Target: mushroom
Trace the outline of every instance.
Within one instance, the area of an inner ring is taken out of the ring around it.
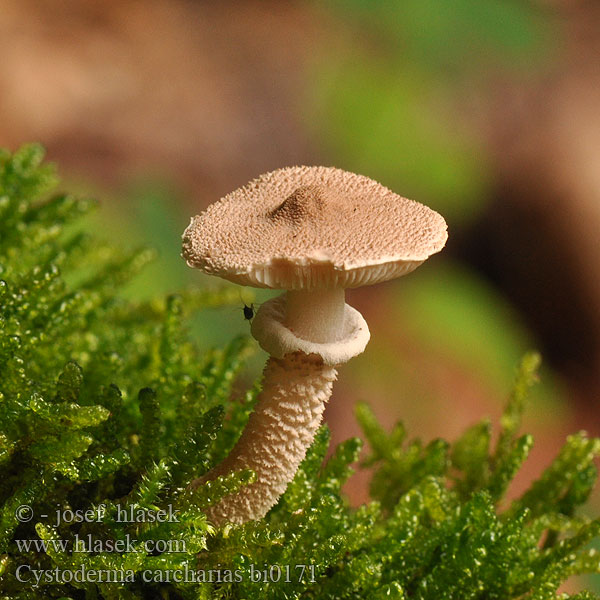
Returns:
[[[217,525],[226,522],[241,523],[263,517],[284,492],[313,440],[337,375],[335,368],[363,351],[370,337],[367,324],[359,312],[344,303],[345,289],[381,282],[409,273],[443,247],[447,238],[446,223],[440,215],[422,204],[403,198],[372,179],[335,168],[302,166],[286,168],[266,173],[221,199],[192,220],[183,235],[183,256],[190,266],[242,285],[287,290],[283,294],[262,304],[251,325],[251,333],[270,356],[264,369],[262,389],[255,408],[238,442],[226,459],[193,484],[197,485],[232,472],[251,468],[256,474],[256,480],[210,508],[208,518]]]

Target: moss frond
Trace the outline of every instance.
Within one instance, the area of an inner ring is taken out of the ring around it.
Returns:
[[[369,449],[360,466],[373,470],[370,503],[351,508],[342,490],[358,459],[362,442],[351,438],[329,453],[330,433],[323,425],[286,493],[263,521],[215,529],[202,511],[253,480],[253,472],[233,473],[195,488],[189,484],[225,456],[242,432],[260,389],[257,384],[238,398],[233,398],[234,383],[252,346],[243,336],[202,356],[187,335],[187,321],[195,311],[240,300],[237,289],[187,291],[143,302],[123,299],[120,288],[154,256],[148,249],[121,251],[76,230],[77,220],[95,204],[69,195],[51,195],[58,181],[54,167],[43,162],[43,148],[30,144],[14,153],[0,150],[0,598],[10,600],[49,598],[95,599],[320,598],[391,598],[406,600],[556,598],[559,584],[572,575],[600,571],[600,557],[588,546],[598,537],[600,523],[580,512],[595,483],[600,441],[579,433],[570,437],[541,477],[507,506],[505,492],[532,447],[532,436],[518,432],[529,389],[536,379],[540,356],[528,354],[519,368],[495,445],[488,420],[472,426],[456,442],[411,440],[400,423],[388,434],[365,404],[356,409]],[[570,598],[588,600],[596,596],[584,591]],[[110,580],[93,580],[93,572],[102,571]],[[67,574],[86,573],[81,581]]]

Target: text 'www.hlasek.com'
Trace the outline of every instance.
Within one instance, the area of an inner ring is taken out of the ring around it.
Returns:
[[[152,525],[179,522],[178,510],[169,505],[166,509],[153,510],[132,506],[122,507],[114,504],[107,512],[107,505],[101,504],[94,508],[83,511],[60,508],[51,514],[40,514],[36,520],[40,524],[49,524],[41,529],[46,533],[39,537],[15,540],[18,550],[24,554],[32,553],[46,554],[56,559],[53,568],[42,568],[37,565],[23,564],[16,565],[14,573],[17,581],[35,588],[45,584],[124,583],[139,581],[146,583],[231,583],[247,581],[254,583],[313,583],[316,576],[314,565],[298,564],[248,564],[241,568],[227,568],[219,565],[209,568],[199,568],[198,558],[191,556],[185,539],[152,539],[147,535]],[[124,554],[153,556],[164,555],[179,556],[182,560],[172,560],[169,567],[151,569],[103,567],[102,561],[82,561],[83,555],[100,557],[111,554]],[[108,539],[96,533],[84,532],[84,528],[65,540],[54,534],[62,525],[76,523],[86,524],[103,523],[105,519],[115,523],[122,523],[124,527],[139,524],[139,536],[127,533],[118,539]],[[16,509],[15,516],[20,523],[31,522],[35,516],[32,506],[23,504]],[[60,567],[61,559],[56,557],[64,557],[68,566]]]

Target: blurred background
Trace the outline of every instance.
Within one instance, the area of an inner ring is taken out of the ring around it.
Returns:
[[[497,420],[509,390],[515,366],[526,349],[539,348],[546,362],[525,426],[536,435],[536,446],[512,492],[517,493],[546,466],[568,433],[583,428],[599,436],[600,330],[600,3],[590,0],[297,0],[221,0],[217,2],[186,0],[2,0],[0,14],[0,146],[15,149],[25,141],[41,141],[60,166],[64,187],[100,198],[103,207],[88,225],[124,245],[152,244],[160,250],[160,260],[140,278],[129,293],[145,297],[192,285],[208,285],[207,278],[189,269],[179,257],[181,233],[194,213],[261,173],[291,164],[331,165],[368,175],[403,195],[427,204],[445,216],[451,232],[447,248],[407,278],[348,292],[348,301],[362,312],[370,326],[373,338],[364,354],[342,369],[326,416],[336,442],[358,433],[352,410],[358,400],[367,400],[385,424],[403,419],[412,435],[455,438],[465,427],[487,416]],[[254,293],[244,289],[239,306],[206,311],[194,325],[193,333],[203,347],[223,344],[236,333],[249,333],[240,308]],[[347,490],[353,503],[366,500],[368,477],[358,473]],[[258,349],[245,377],[249,381],[258,376],[265,357]]]

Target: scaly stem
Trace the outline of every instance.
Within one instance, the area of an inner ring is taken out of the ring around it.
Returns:
[[[195,483],[198,484],[235,471],[252,468],[257,477],[255,482],[242,488],[238,493],[225,497],[216,505],[209,508],[207,514],[210,522],[219,525],[226,521],[239,523],[262,518],[277,501],[293,478],[310,445],[321,422],[326,403],[331,395],[333,383],[337,375],[335,367],[325,365],[319,356],[297,352],[286,355],[283,359],[269,358],[263,374],[263,388],[255,408],[237,444],[225,460]]]

